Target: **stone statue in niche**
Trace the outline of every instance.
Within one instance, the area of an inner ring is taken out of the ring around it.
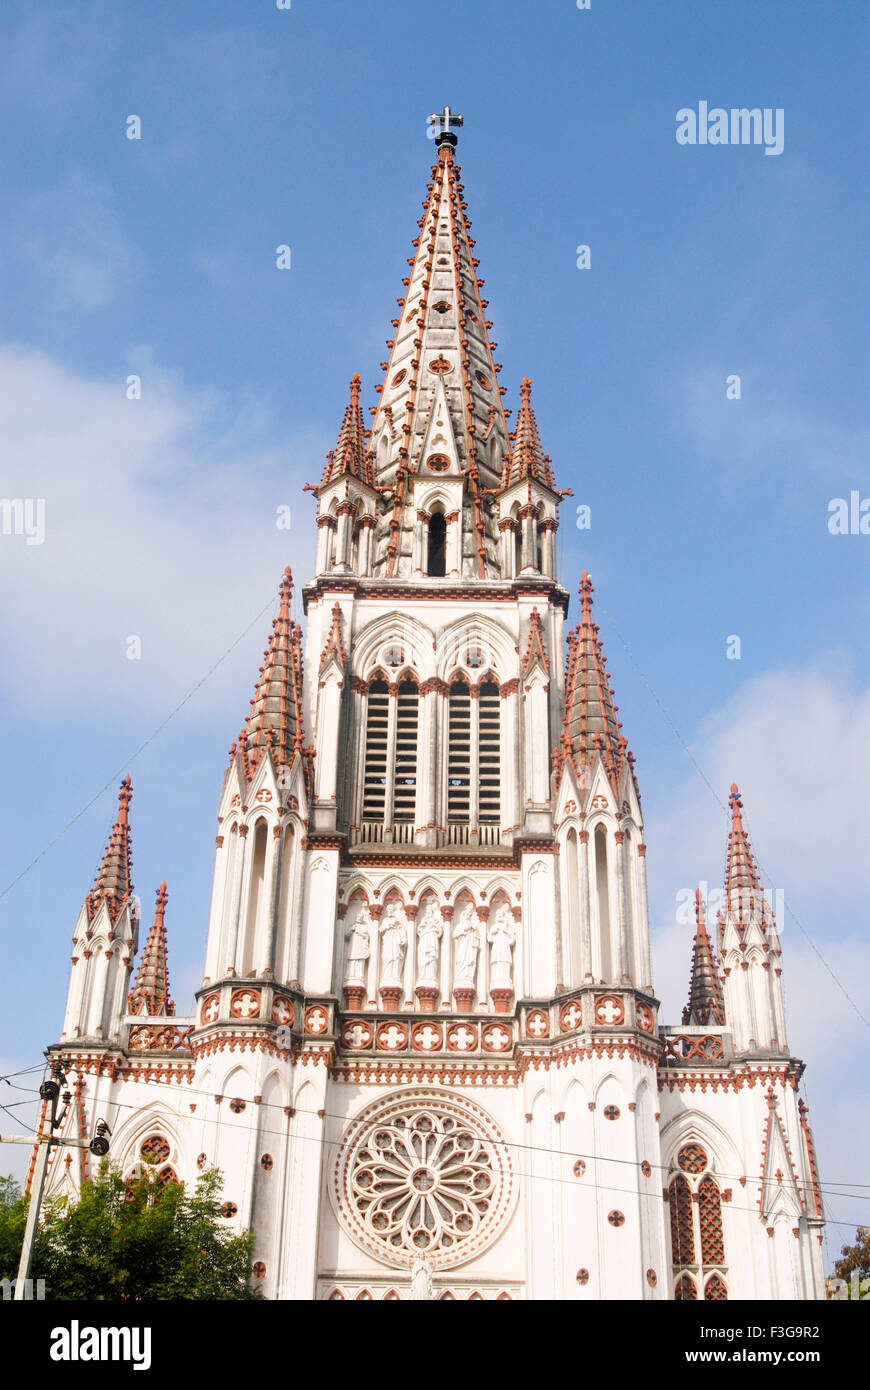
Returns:
[[[404,963],[408,942],[407,924],[400,904],[392,899],[387,905],[382,916],[379,928],[381,939],[381,984],[401,985]]]
[[[418,1253],[413,1262],[411,1272],[411,1282],[410,1301],[429,1301],[434,1299],[434,1294],[430,1264],[426,1254]]]
[[[473,903],[467,901],[453,929],[454,953],[454,984],[465,984],[473,986],[476,978],[477,962],[480,945],[480,923]]]
[[[429,899],[417,927],[418,945],[418,984],[437,984],[439,977],[440,944],[443,931],[443,926],[440,911],[435,899]]]
[[[345,983],[356,983],[365,981],[366,965],[371,953],[371,934],[373,925],[368,906],[365,902],[361,910],[345,932],[345,940],[348,944],[345,965]]]
[[[496,988],[510,988],[512,984],[512,952],[516,937],[515,926],[510,908],[506,903],[501,903],[494,914],[488,930],[488,940],[490,944],[490,986]]]

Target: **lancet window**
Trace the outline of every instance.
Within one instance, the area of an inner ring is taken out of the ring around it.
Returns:
[[[681,1148],[676,1159],[677,1172],[671,1177],[668,1189],[670,1213],[671,1247],[675,1300],[727,1301],[726,1272],[722,1215],[722,1195],[718,1184],[711,1172],[708,1156],[701,1144],[692,1141]]]

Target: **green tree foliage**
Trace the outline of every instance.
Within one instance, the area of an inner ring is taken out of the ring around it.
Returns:
[[[56,1300],[230,1300],[260,1298],[260,1290],[250,1286],[253,1235],[229,1233],[221,1218],[220,1173],[213,1169],[202,1174],[192,1189],[179,1182],[162,1183],[158,1175],[147,1167],[134,1179],[125,1179],[105,1161],[98,1174],[85,1185],[78,1200],[60,1198],[46,1205],[35,1247],[32,1276],[45,1281],[45,1297]],[[0,1277],[15,1277],[27,1207],[12,1179],[0,1180]]]
[[[11,1176],[0,1178],[0,1277],[14,1278],[16,1274],[26,1219],[26,1206],[22,1199],[19,1186]]]
[[[856,1270],[862,1278],[870,1277],[870,1227],[858,1226],[856,1233],[856,1242],[851,1245],[846,1244],[841,1249],[841,1258],[834,1264],[834,1275],[839,1278],[849,1280],[852,1271]]]

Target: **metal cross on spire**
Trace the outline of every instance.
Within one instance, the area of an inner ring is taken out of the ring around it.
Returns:
[[[441,113],[432,113],[428,118],[428,125],[431,132],[435,132],[434,137],[438,142],[446,138],[455,146],[456,136],[451,133],[451,127],[461,127],[464,122],[463,116],[452,111],[449,105],[445,105]]]

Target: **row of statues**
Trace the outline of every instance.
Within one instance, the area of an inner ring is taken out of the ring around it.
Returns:
[[[377,926],[366,903],[346,929],[345,984],[364,982],[375,936],[380,938],[380,986],[401,984],[410,936],[408,922],[399,902],[392,900],[387,903]],[[474,986],[480,949],[484,939],[483,926],[473,904],[469,902],[463,906],[452,928],[454,956],[454,984]],[[501,903],[493,913],[485,937],[490,946],[490,987],[510,989],[512,981],[513,949],[517,935],[512,913],[507,904]],[[416,926],[418,983],[438,985],[444,922],[437,903],[429,898]]]

